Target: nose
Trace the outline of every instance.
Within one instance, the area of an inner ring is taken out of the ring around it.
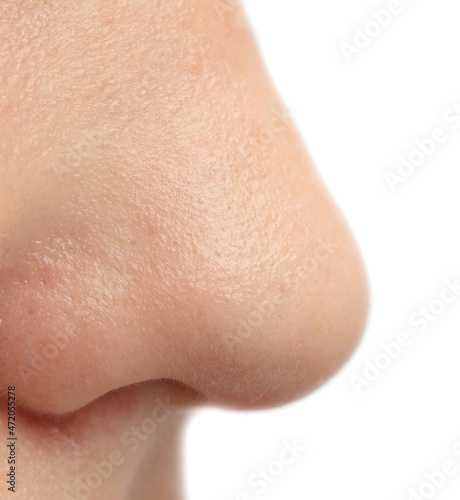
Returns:
[[[42,127],[26,111],[19,116],[17,126],[33,137],[36,151],[21,144],[24,135],[3,123],[0,131],[12,149],[25,153],[13,165],[4,154],[4,181],[0,189],[0,294],[1,390],[13,384],[20,386],[22,404],[35,412],[56,414],[76,410],[104,394],[132,384],[167,379],[198,392],[210,403],[235,408],[261,408],[281,404],[309,393],[334,374],[347,359],[362,335],[367,313],[367,282],[361,258],[350,230],[315,169],[294,126],[288,119],[263,67],[249,31],[237,13],[219,22],[227,24],[216,31],[216,20],[205,25],[190,14],[190,23],[198,22],[202,35],[190,45],[168,44],[185,52],[157,54],[165,42],[155,30],[144,42],[158,56],[146,62],[148,55],[131,33],[122,39],[132,47],[132,62],[125,60],[126,48],[114,46],[113,62],[124,76],[115,85],[117,95],[132,97],[114,100],[109,92],[89,96],[86,76],[74,75],[70,64],[53,87],[53,100],[65,103],[68,119],[64,125],[58,113],[51,114]],[[47,109],[50,97],[37,81],[33,94],[37,109]],[[104,59],[84,75],[113,75],[113,66]],[[174,57],[174,65],[154,71],[156,59]],[[23,105],[19,94],[9,93],[16,107]],[[130,85],[133,80],[145,82],[134,94]],[[83,36],[73,42],[84,49],[87,39]],[[226,37],[231,32],[235,43],[229,51]],[[57,37],[56,44],[67,48],[66,37]],[[68,137],[79,137],[69,153]],[[101,109],[107,114],[103,127],[99,127]],[[205,47],[214,47],[208,59],[202,55]],[[105,54],[102,46],[91,49],[93,54]],[[74,78],[83,78],[80,88]],[[58,49],[47,57],[58,57]]]
[[[254,168],[259,179],[235,179],[217,198],[200,200],[201,187],[187,193],[191,201],[174,204],[174,211],[159,218],[140,211],[126,214],[117,200],[107,212],[77,214],[77,205],[61,203],[49,209],[46,217],[32,218],[4,243],[4,256],[0,284],[0,327],[4,359],[0,382],[5,387],[14,382],[22,388],[22,403],[37,412],[58,413],[76,410],[109,391],[148,380],[171,379],[192,388],[213,404],[238,408],[259,408],[282,404],[309,393],[331,376],[347,359],[359,340],[365,322],[367,297],[366,280],[358,250],[346,224],[307,160],[296,164],[289,157],[292,147],[278,151],[276,164]]]

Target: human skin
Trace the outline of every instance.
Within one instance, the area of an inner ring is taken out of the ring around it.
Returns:
[[[4,396],[13,384],[16,388],[20,453],[16,499],[76,498],[76,480],[83,480],[116,449],[126,459],[91,492],[91,499],[177,499],[181,497],[178,464],[180,433],[189,408],[207,404],[239,409],[269,408],[305,396],[333,375],[351,355],[363,331],[367,312],[367,284],[359,252],[347,225],[320,178],[265,69],[241,8],[219,9],[216,1],[81,0],[77,2],[8,0],[0,4],[0,357],[0,388]],[[121,438],[148,419],[135,450]],[[0,439],[7,441],[6,407],[0,416]],[[8,498],[4,486],[0,498]]]

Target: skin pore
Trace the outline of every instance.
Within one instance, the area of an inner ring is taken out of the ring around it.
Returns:
[[[0,6],[0,387],[4,400],[0,417],[0,439],[7,442],[7,387],[16,386],[19,443],[17,499],[94,498],[100,500],[179,500],[182,496],[180,485],[180,435],[189,409],[204,404],[243,409],[269,408],[305,396],[333,375],[356,349],[367,315],[367,286],[360,255],[344,219],[328,193],[267,74],[241,8],[210,0],[83,0],[75,2],[28,0],[5,0]],[[2,485],[0,499],[10,494]]]

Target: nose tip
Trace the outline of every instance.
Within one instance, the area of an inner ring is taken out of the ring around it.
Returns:
[[[287,182],[274,175],[259,183],[258,190],[248,203],[247,193],[239,186],[238,194],[232,198],[232,209],[224,218],[212,216],[202,230],[205,249],[195,256],[193,278],[186,273],[175,296],[177,308],[185,320],[179,327],[175,339],[177,354],[171,376],[195,388],[213,404],[242,409],[264,408],[283,404],[308,394],[333,376],[352,354],[362,336],[367,319],[368,301],[367,279],[360,253],[349,227],[308,160],[293,167],[294,173]],[[245,199],[238,206],[237,196]],[[286,162],[290,156],[284,152]]]
[[[277,278],[278,284],[272,283],[268,292],[259,296],[245,297],[245,305],[226,326],[215,324],[212,333],[201,343],[197,343],[188,350],[187,368],[177,376],[203,393],[210,403],[240,409],[266,408],[284,404],[304,396],[316,389],[332,377],[349,358],[360,341],[367,320],[368,300],[367,280],[357,249],[351,238],[343,239],[340,244],[320,238],[307,252],[308,256],[302,265]]]

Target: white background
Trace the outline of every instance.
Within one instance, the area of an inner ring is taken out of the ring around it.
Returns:
[[[448,306],[422,334],[409,321],[418,310],[441,296],[444,280],[460,278],[460,129],[442,119],[445,112],[460,102],[460,6],[457,0],[401,0],[403,9],[377,37],[348,63],[340,47],[341,42],[353,43],[356,27],[364,28],[372,18],[371,11],[385,8],[389,3],[376,0],[246,0],[246,7],[271,73],[298,124],[319,169],[350,222],[365,256],[372,289],[372,309],[366,335],[358,351],[338,376],[310,397],[280,409],[255,413],[202,410],[193,417],[187,432],[187,487],[190,500],[238,500],[238,494],[245,491],[251,500],[307,499],[410,500],[410,488],[423,491],[419,498],[458,499],[460,494],[460,455],[453,454],[453,446],[460,441],[460,300]],[[407,157],[416,147],[415,141],[427,139],[437,127],[444,129],[447,140],[392,193],[383,173],[397,170],[400,155]],[[349,377],[363,374],[366,360],[373,361],[382,351],[381,342],[392,342],[401,331],[408,331],[413,341],[359,396]],[[283,440],[295,438],[306,450],[261,494],[247,483],[249,477],[278,457],[283,448]],[[427,474],[440,469],[449,459],[459,466],[440,488],[423,487]]]

